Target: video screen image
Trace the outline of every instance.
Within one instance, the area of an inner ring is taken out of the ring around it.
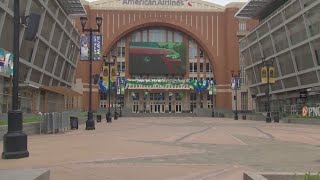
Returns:
[[[129,74],[139,74],[162,75],[181,75],[185,74],[186,70],[186,46],[184,43],[170,42],[129,42]]]

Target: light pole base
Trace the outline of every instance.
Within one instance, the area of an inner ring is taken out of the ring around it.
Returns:
[[[106,116],[107,122],[108,123],[112,123],[112,116],[110,112],[108,112]]]
[[[234,115],[234,120],[238,120],[238,115]]]
[[[93,114],[90,110],[88,113],[88,118],[86,122],[86,128],[84,129],[89,130],[95,130],[95,123],[93,119]]]
[[[118,117],[118,112],[115,112],[114,116],[114,120],[117,120],[119,116]]]
[[[266,117],[266,123],[271,123],[272,119],[271,121],[271,117]]]
[[[29,153],[27,149],[27,136],[22,130],[22,111],[14,110],[16,111],[9,111],[8,114],[8,131],[3,137],[3,149],[2,158],[5,159],[17,159],[22,158],[29,157]]]

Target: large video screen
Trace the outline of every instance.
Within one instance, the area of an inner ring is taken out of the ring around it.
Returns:
[[[184,43],[170,42],[130,42],[129,47],[130,45],[129,52],[129,74],[140,74],[161,75],[181,75],[185,74],[186,70],[186,47]]]

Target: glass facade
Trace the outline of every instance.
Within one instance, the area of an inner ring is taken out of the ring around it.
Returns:
[[[79,34],[72,24],[70,17],[68,17],[56,0],[43,1],[33,0],[20,1],[20,16],[28,15],[32,13],[36,14],[40,16],[38,31],[34,40],[26,40],[27,29],[20,25],[20,55],[19,80],[21,84],[31,84],[36,87],[49,86],[64,86],[70,88],[74,82],[76,66],[78,60],[79,48]],[[64,110],[64,95],[46,91],[46,101],[42,102],[43,95],[39,92],[45,90],[33,89],[29,86],[20,88],[19,95],[19,106],[25,112],[36,112],[43,111],[46,106],[46,112],[59,111]],[[9,0],[0,2],[0,48],[9,53],[13,53],[13,0]],[[4,75],[0,74],[1,82],[5,82],[3,87],[0,85],[0,90],[1,112],[7,112],[11,105],[11,100],[9,88],[9,74],[8,70]],[[70,102],[74,102],[69,99],[65,102],[71,107]],[[3,73],[1,66],[0,68],[1,73]]]
[[[320,25],[320,1],[312,0],[292,0],[283,6],[266,19],[262,21],[258,27],[247,36],[240,41],[240,51],[244,58],[245,70],[247,74],[251,94],[257,95],[258,101],[260,105],[260,110],[263,111],[263,105],[266,100],[265,93],[267,86],[261,83],[260,71],[263,64],[262,57],[268,61],[274,58],[273,65],[275,67],[276,79],[276,83],[270,85],[271,94],[278,95],[270,99],[287,104],[298,103],[301,101],[283,100],[284,99],[290,99],[299,97],[299,92],[315,86],[320,85],[319,63]]]

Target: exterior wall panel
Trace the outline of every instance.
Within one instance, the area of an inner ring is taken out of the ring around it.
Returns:
[[[151,27],[164,27],[179,31],[195,40],[203,49],[206,54],[207,60],[213,68],[214,77],[217,81],[218,87],[218,93],[216,97],[216,102],[217,108],[232,109],[232,96],[230,88],[231,70],[239,71],[239,46],[238,44],[239,38],[237,34],[239,27],[239,22],[234,16],[239,8],[227,8],[222,11],[183,11],[175,11],[169,10],[165,11],[131,10],[111,10],[107,8],[91,8],[86,5],[86,10],[88,14],[88,21],[86,27],[96,27],[95,18],[97,14],[103,17],[102,33],[103,35],[103,55],[107,55],[110,51],[122,37],[131,36],[131,33],[138,29],[143,29]],[[88,83],[89,61],[81,61],[77,67],[76,79],[82,79],[82,83]],[[93,61],[93,74],[99,74],[102,66],[102,61]],[[185,78],[189,79],[189,63],[187,63],[186,76]],[[126,63],[126,78],[130,78],[128,71],[129,65]],[[248,29],[254,26],[255,22],[248,21]],[[76,27],[81,31],[80,21],[76,21]],[[99,99],[93,99],[93,104],[98,104]],[[126,52],[126,62],[128,61],[128,52]],[[85,102],[88,96],[83,96]],[[93,91],[99,91],[94,88]]]

